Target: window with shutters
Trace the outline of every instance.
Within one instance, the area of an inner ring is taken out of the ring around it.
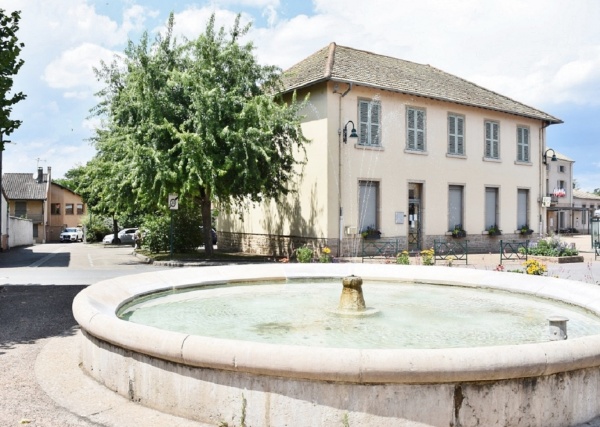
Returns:
[[[407,112],[406,116],[407,120],[407,132],[406,149],[416,151],[426,151],[426,144],[425,125],[426,117],[425,110],[411,107],[407,107]]]
[[[525,127],[517,127],[517,161],[524,162],[530,162],[530,151],[529,132],[529,128]]]
[[[359,100],[359,145],[372,146],[381,146],[381,105],[379,101],[365,100]]]
[[[519,229],[525,226],[529,227],[528,215],[529,211],[529,205],[528,207],[529,199],[529,191],[525,189],[518,189],[517,194],[517,225]]]
[[[485,227],[487,231],[491,227],[498,227],[498,188],[490,187],[485,187]]]
[[[359,181],[359,229],[362,232],[370,228],[377,230],[379,229],[377,217],[379,193],[379,183],[375,181]]]
[[[454,230],[457,226],[462,229],[463,219],[463,186],[451,185],[449,187],[448,220],[448,230]]]
[[[499,159],[499,137],[500,139],[499,130],[499,123],[490,121],[485,121],[485,146],[484,157],[491,159]]]
[[[464,116],[460,115],[452,114],[448,114],[448,154],[455,155],[465,155],[464,144]]]

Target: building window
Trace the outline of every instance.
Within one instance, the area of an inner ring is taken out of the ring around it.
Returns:
[[[65,214],[68,215],[73,215],[74,213],[74,205],[71,203],[67,203],[65,206]]]
[[[52,203],[51,206],[51,214],[54,215],[60,215],[60,203]]]
[[[379,183],[374,181],[359,181],[359,230],[362,232],[368,228],[379,229],[378,224],[377,217],[378,203]]]
[[[369,146],[380,146],[381,144],[380,134],[381,130],[381,105],[379,101],[371,101],[359,100],[359,129],[360,135],[359,144]]]
[[[485,187],[485,224],[486,230],[493,226],[498,228],[498,188]]]
[[[586,206],[584,203],[582,206],[582,225],[585,225],[587,221],[587,213]]]
[[[524,189],[519,189],[517,196],[518,200],[517,201],[517,225],[520,229],[526,226],[530,229],[530,225],[528,219],[528,214],[529,208],[528,204],[529,196],[529,191]]]
[[[464,155],[464,116],[453,114],[448,114],[448,154],[455,155]]]
[[[84,213],[84,205],[81,203],[79,203],[76,205],[77,209],[77,215],[83,215]]]
[[[517,160],[521,162],[530,162],[530,157],[529,129],[525,127],[517,127]]]
[[[407,107],[407,138],[406,147],[408,150],[421,151],[426,151],[425,121],[426,121],[425,110],[411,107]]]
[[[15,204],[15,217],[22,218],[26,218],[27,216],[27,202],[25,201],[16,201]]]
[[[559,165],[558,167],[558,171],[562,173],[566,172],[565,171],[565,166],[563,165]]]
[[[448,230],[454,230],[458,225],[462,230],[463,226],[463,186],[451,185],[449,187],[449,194],[448,217]]]
[[[485,157],[493,159],[499,159],[499,123],[490,121],[485,121]]]

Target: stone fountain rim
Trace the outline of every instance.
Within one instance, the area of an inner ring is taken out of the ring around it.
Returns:
[[[444,267],[361,264],[257,264],[238,266],[233,265],[166,270],[106,280],[84,289],[73,301],[73,312],[84,333],[130,351],[193,367],[225,370],[252,374],[337,382],[370,383],[433,383],[493,380],[532,377],[600,366],[600,334],[563,341],[501,346],[439,349],[343,349],[267,344],[199,336],[162,330],[121,320],[115,315],[121,306],[140,296],[170,289],[248,281],[312,278],[340,278],[354,274],[366,280],[399,280],[423,283],[498,289],[558,300],[579,306],[600,315],[600,288],[577,281],[494,271]]]

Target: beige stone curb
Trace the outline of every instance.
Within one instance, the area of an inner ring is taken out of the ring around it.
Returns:
[[[197,422],[167,414],[132,402],[110,390],[89,377],[79,368],[79,363],[81,332],[77,332],[74,336],[63,336],[51,339],[42,349],[36,360],[35,369],[36,378],[41,388],[58,404],[70,412],[90,421],[108,427],[213,427],[213,425]]]

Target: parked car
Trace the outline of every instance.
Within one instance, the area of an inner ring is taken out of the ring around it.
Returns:
[[[83,232],[81,228],[66,228],[61,232],[60,237],[60,241],[63,242],[72,242],[83,241]]]
[[[126,228],[119,231],[117,235],[117,241],[114,241],[114,233],[106,235],[103,239],[103,244],[134,244],[134,237],[135,233],[139,228]]]

